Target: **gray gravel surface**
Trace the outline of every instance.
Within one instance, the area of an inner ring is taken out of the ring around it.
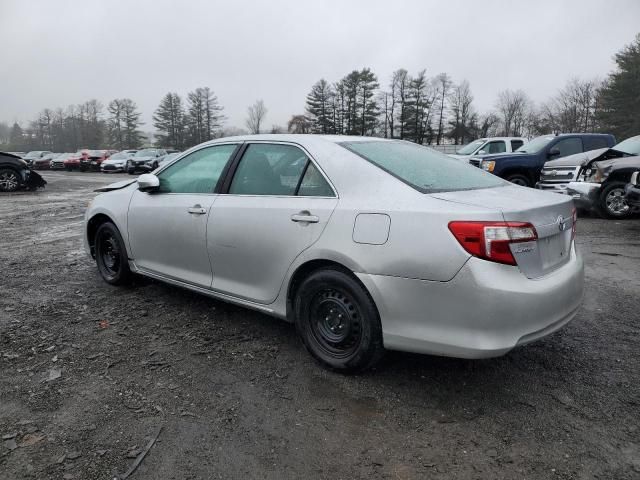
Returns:
[[[73,173],[44,173],[50,185],[39,193],[0,194],[0,479],[109,479],[126,472],[161,427],[159,437],[130,479],[288,478],[491,479],[640,479],[640,346],[640,220],[610,221],[587,217],[579,221],[579,245],[586,263],[586,300],[576,319],[559,333],[497,359],[470,361],[390,352],[374,372],[348,377],[322,370],[307,354],[288,323],[156,282],[140,279],[131,287],[117,288],[105,284],[80,245],[83,212],[96,187],[129,176]]]

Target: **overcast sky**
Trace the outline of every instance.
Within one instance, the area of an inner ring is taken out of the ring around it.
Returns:
[[[306,93],[319,78],[336,81],[355,68],[370,67],[385,87],[393,70],[402,67],[413,73],[425,67],[429,76],[446,71],[456,81],[469,80],[478,110],[484,111],[493,107],[498,90],[523,88],[535,102],[553,95],[571,76],[604,78],[614,67],[612,56],[640,32],[640,0],[518,1],[442,0],[284,1],[54,0],[0,0],[0,120],[27,122],[42,109],[77,104],[94,97],[105,104],[113,98],[130,97],[142,110],[146,130],[152,130],[151,116],[163,95],[170,90],[183,95],[196,87],[210,86],[224,107],[228,126],[244,127],[247,106],[261,97],[269,110],[265,125],[284,125],[292,114],[303,113]]]

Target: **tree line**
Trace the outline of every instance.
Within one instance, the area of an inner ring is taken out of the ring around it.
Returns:
[[[536,105],[523,90],[505,90],[498,93],[492,110],[482,113],[476,110],[470,84],[466,79],[456,84],[446,72],[428,78],[424,69],[412,75],[403,68],[395,70],[382,88],[377,77],[370,69],[355,70],[333,84],[322,78],[313,85],[307,96],[305,113],[292,116],[288,124],[290,132],[357,135],[373,135],[407,140],[422,144],[439,144],[444,143],[463,144],[475,138],[491,136],[519,136],[530,137],[551,133],[594,132],[609,132],[621,139],[640,133],[640,34],[633,43],[622,49],[615,57],[617,68],[606,80],[573,78],[549,100]]]
[[[456,83],[446,72],[428,76],[426,69],[411,73],[402,68],[395,70],[383,85],[370,67],[352,71],[337,81],[317,80],[306,97],[304,113],[293,115],[287,123],[288,132],[348,135],[369,135],[407,140],[422,144],[463,144],[475,138],[491,136],[533,136],[550,133],[593,132],[613,133],[619,140],[640,133],[640,34],[614,57],[617,67],[605,80],[573,78],[551,98],[536,105],[523,90],[505,90],[498,93],[492,110],[481,113],[476,109],[470,83],[465,80]],[[81,148],[137,148],[150,142],[142,132],[141,114],[133,99],[122,98],[110,101],[105,108],[98,100],[92,100],[65,108],[45,109],[25,127],[15,123],[11,126],[0,121],[0,150],[19,151],[39,149],[57,151],[75,151]],[[188,92],[185,101],[178,93],[169,92],[161,100],[153,115],[155,145],[180,150],[223,135],[247,132],[236,128],[222,129],[225,119],[222,107],[213,91],[207,86]],[[246,129],[253,134],[263,132],[267,108],[261,99],[247,108]],[[280,133],[285,129],[274,125],[269,132]]]

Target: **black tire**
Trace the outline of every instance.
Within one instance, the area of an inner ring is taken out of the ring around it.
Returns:
[[[106,282],[112,285],[121,285],[129,283],[132,277],[128,262],[128,257],[124,242],[116,226],[110,222],[105,222],[98,227],[95,236],[95,256],[98,269],[101,275]]]
[[[612,183],[603,188],[600,194],[598,209],[600,214],[605,218],[614,219],[627,218],[632,212],[632,208],[626,203],[625,196],[625,182],[612,182]]]
[[[363,371],[375,365],[384,355],[384,351],[381,323],[377,309],[372,299],[360,283],[349,274],[337,269],[322,269],[312,273],[302,281],[297,289],[294,300],[294,312],[296,329],[306,348],[321,365],[343,373],[355,373]]]
[[[525,175],[521,174],[510,174],[512,175],[508,175],[505,179],[508,181],[517,185],[528,187],[532,187],[532,183],[529,178]]]
[[[17,190],[21,187],[22,183],[22,179],[19,173],[15,170],[11,168],[0,168],[0,192],[13,192]]]

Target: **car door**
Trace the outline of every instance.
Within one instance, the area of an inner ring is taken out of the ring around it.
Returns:
[[[256,143],[247,144],[241,156],[234,162],[223,190],[213,206],[208,222],[207,242],[213,265],[213,290],[265,304],[273,302],[276,298],[288,269],[297,256],[317,240],[325,227],[338,201],[335,191],[316,163],[299,146],[283,143]]]
[[[128,211],[128,231],[131,254],[137,267],[144,271],[162,275],[207,288],[211,287],[212,271],[206,244],[207,219],[216,197],[215,188],[225,167],[238,147],[237,142],[205,147],[191,153],[158,173],[160,188],[154,192],[137,191],[133,194]]]

